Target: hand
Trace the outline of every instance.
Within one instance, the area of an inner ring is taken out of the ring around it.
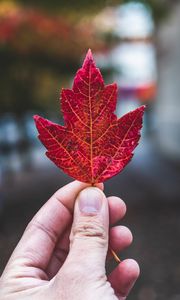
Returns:
[[[97,300],[101,299],[106,300],[125,299],[136,280],[139,274],[139,268],[136,262],[130,259],[122,261],[110,275],[106,278],[105,265],[108,248],[108,238],[111,249],[119,251],[130,244],[132,240],[132,235],[128,228],[121,226],[115,226],[109,230],[109,222],[113,224],[124,216],[126,208],[124,202],[120,199],[116,197],[112,197],[106,198],[102,190],[104,185],[100,184],[95,187],[91,187],[87,184],[75,181],[58,190],[40,210],[31,221],[27,227],[19,243],[13,253],[0,279],[0,300],[82,300]]]

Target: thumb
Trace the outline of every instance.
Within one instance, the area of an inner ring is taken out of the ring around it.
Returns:
[[[99,189],[95,187],[88,187],[80,192],[75,202],[74,217],[70,238],[70,251],[66,262],[75,263],[83,268],[83,272],[88,270],[89,272],[93,272],[93,274],[99,270],[102,274],[102,271],[105,272],[105,263],[108,247],[109,216],[108,203],[106,198],[103,192]]]

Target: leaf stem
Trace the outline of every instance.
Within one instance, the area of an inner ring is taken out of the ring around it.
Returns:
[[[120,259],[112,248],[110,248],[111,253],[117,263],[120,263],[122,261]]]

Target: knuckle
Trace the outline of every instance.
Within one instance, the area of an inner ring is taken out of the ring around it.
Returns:
[[[97,217],[98,216],[84,217],[82,216],[80,220],[74,224],[72,232],[72,239],[77,238],[92,238],[104,245],[107,241],[107,236],[106,231],[103,224],[102,220]]]

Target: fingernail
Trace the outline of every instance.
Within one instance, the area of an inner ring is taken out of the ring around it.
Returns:
[[[101,191],[97,188],[89,187],[91,188],[87,188],[80,192],[78,199],[79,208],[82,213],[97,213],[101,210],[103,195]]]

